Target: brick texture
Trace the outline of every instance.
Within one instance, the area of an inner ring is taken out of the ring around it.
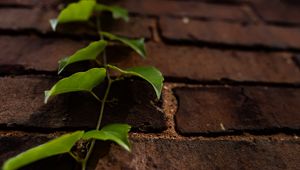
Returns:
[[[297,150],[299,150],[299,140],[293,140],[273,141],[265,139],[261,139],[253,141],[237,141],[225,140],[203,141],[195,139],[191,140],[159,139],[150,139],[142,137],[131,137],[133,144],[133,149],[132,153],[128,153],[113,144],[109,149],[103,147],[94,156],[98,155],[91,164],[91,169],[167,169],[219,169],[254,169],[258,168],[265,169],[297,169],[299,166],[299,159]],[[13,147],[15,151],[9,151],[2,149],[1,161],[11,154],[15,154],[26,148],[33,146],[42,141],[47,141],[47,136],[43,135],[27,135],[25,136],[0,136],[0,144]],[[30,166],[42,169],[48,169],[53,168],[53,159],[56,159],[59,167],[68,169],[73,166],[64,167],[67,163],[71,164],[69,157],[52,157],[54,158],[43,160]],[[105,156],[98,157],[105,152]]]
[[[119,1],[117,4],[128,9],[131,12],[144,15],[163,16],[187,17],[203,18],[214,19],[228,20],[235,21],[249,21],[248,15],[244,12],[242,7],[238,6],[229,6],[231,5],[225,6],[216,4],[212,4],[200,2],[190,1],[183,1],[151,0],[142,0],[144,1],[136,0],[126,0],[124,1]]]
[[[217,133],[237,131],[256,131],[266,129],[276,129],[280,128],[299,129],[300,119],[299,105],[300,95],[300,91],[297,89],[291,89],[287,88],[283,89],[278,88],[258,87],[203,87],[199,88],[181,88],[174,90],[179,100],[179,108],[176,114],[176,121],[177,129],[181,134],[207,133],[212,132]]]
[[[6,77],[0,79],[0,86],[3,92],[0,96],[1,105],[0,120],[0,125],[11,129],[21,127],[32,127],[44,129],[49,128],[60,128],[69,129],[92,128],[96,125],[100,104],[88,94],[80,93],[76,94],[62,95],[52,100],[49,104],[45,105],[43,102],[43,96],[44,90],[51,88],[55,81],[56,80],[44,77],[33,77],[22,76],[14,78]],[[117,99],[116,101],[108,104],[104,120],[105,123],[114,122],[126,122],[133,125],[133,128],[140,131],[160,131],[166,128],[163,113],[151,102],[155,97],[150,87],[146,84],[135,80],[135,83],[116,83],[112,89],[112,96],[110,97]],[[141,89],[144,93],[139,92],[135,94],[131,93],[137,89]],[[122,93],[122,91],[132,92],[127,94]],[[116,104],[120,107],[115,107]]]
[[[300,4],[298,1],[290,0],[285,1],[277,0],[270,1],[266,0],[258,0],[251,2],[253,6],[254,9],[258,14],[264,21],[272,23],[285,24],[300,24],[300,21],[299,16],[300,18],[299,10]]]
[[[270,26],[256,25],[243,25],[236,23],[228,23],[216,21],[210,21],[190,20],[188,23],[183,21],[182,19],[178,19],[163,17],[159,22],[163,37],[168,40],[180,41],[183,40],[193,42],[197,42],[238,46],[248,46],[253,47],[262,46],[272,48],[288,49],[291,48],[299,48],[299,39],[293,37],[300,37],[300,30],[297,28],[286,28]]]
[[[48,33],[53,33],[49,24],[49,20],[58,17],[58,11],[46,8],[47,9],[39,8],[22,8],[18,9],[12,8],[0,8],[0,15],[7,16],[0,20],[0,30],[11,31],[34,31],[45,34]],[[125,36],[132,37],[144,37],[148,38],[151,37],[150,29],[153,25],[152,19],[140,17],[132,17],[128,24],[120,19],[115,22],[111,23],[111,17],[105,16],[103,26],[103,31],[108,31]],[[60,24],[57,29],[58,33],[67,35],[84,36],[98,36],[95,26],[91,26],[87,24],[64,24],[63,28]],[[74,27],[79,28],[74,31]]]
[[[123,68],[139,65],[153,65],[160,69],[166,77],[178,78],[201,81],[204,80],[212,81],[226,79],[238,81],[266,82],[281,83],[300,83],[300,72],[292,59],[292,54],[288,53],[266,52],[248,52],[228,50],[215,50],[197,47],[185,47],[173,45],[163,45],[159,43],[148,42],[146,46],[148,54],[148,58],[143,60],[133,52],[129,52],[129,49],[118,46],[110,47],[108,53],[110,62],[115,64]],[[0,36],[0,56],[7,56],[0,59],[0,65],[5,67],[0,67],[1,72],[7,74],[18,71],[27,70],[47,71],[56,72],[58,60],[72,54],[77,50],[87,45],[87,41],[76,41],[67,39],[49,38],[41,38],[34,36],[20,36],[16,37],[10,36]],[[84,63],[74,67],[82,70],[84,65],[87,69],[90,64]],[[120,52],[125,55],[119,56]],[[28,42],[31,42],[29,46]]]

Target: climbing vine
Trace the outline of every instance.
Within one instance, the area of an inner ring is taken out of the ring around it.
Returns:
[[[142,78],[152,86],[158,99],[160,98],[163,82],[163,77],[159,70],[153,67],[135,67],[126,69],[122,69],[108,63],[107,62],[106,48],[110,42],[115,41],[131,48],[143,58],[147,57],[144,45],[144,39],[130,39],[102,31],[101,26],[100,15],[104,12],[110,12],[114,19],[121,19],[128,21],[129,19],[127,10],[116,6],[109,6],[99,3],[95,0],[81,0],[77,2],[71,3],[64,8],[56,19],[51,19],[50,24],[54,32],[57,27],[66,23],[77,22],[89,22],[92,16],[96,18],[95,26],[96,30],[99,35],[99,40],[91,43],[86,47],[79,50],[72,55],[59,61],[58,74],[61,74],[69,66],[75,63],[85,61],[93,61],[97,63],[97,67],[92,68],[84,72],[78,72],[60,80],[49,90],[45,92],[45,104],[55,96],[66,93],[77,92],[86,92],[93,96],[99,103],[101,107],[98,117],[97,124],[94,130],[86,131],[78,131],[63,135],[48,142],[28,150],[18,155],[7,160],[3,165],[3,170],[15,170],[31,163],[51,156],[67,153],[79,163],[81,164],[82,170],[85,170],[95,144],[96,140],[100,140],[104,141],[108,140],[116,143],[129,152],[131,147],[128,136],[131,126],[126,124],[109,124],[101,128],[101,123],[111,86],[114,82],[123,80],[125,77],[136,76]],[[84,156],[81,156],[72,149],[80,141],[86,141],[88,149]],[[93,90],[101,84],[105,84],[106,88],[104,96],[97,95]],[[120,73],[115,77],[111,76],[112,71]]]

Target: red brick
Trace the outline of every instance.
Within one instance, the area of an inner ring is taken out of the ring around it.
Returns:
[[[224,78],[239,81],[253,81],[283,83],[300,83],[300,71],[293,62],[290,53],[247,52],[227,50],[215,50],[191,46],[175,46],[165,45],[158,43],[148,42],[146,46],[148,54],[148,58],[143,60],[133,52],[128,52],[128,48],[115,47],[108,49],[108,54],[109,62],[117,65],[123,68],[139,65],[153,65],[160,69],[166,77],[180,78],[200,81],[205,80],[221,80]],[[7,74],[25,70],[51,71],[55,72],[57,69],[57,61],[63,57],[71,55],[77,50],[89,43],[87,42],[77,41],[66,39],[44,38],[42,39],[35,36],[1,36],[0,39],[0,69],[3,74]]]
[[[300,129],[300,108],[299,104],[300,100],[300,90],[292,88],[243,87],[200,87],[198,88],[179,88],[174,89],[179,101],[179,109],[176,115],[176,123],[178,131],[183,134],[198,134],[211,132],[215,133],[238,131],[262,131],[265,129],[278,129],[283,128],[296,129]]]
[[[34,1],[36,0],[1,0],[0,3],[0,5],[13,5],[28,6],[32,6],[34,5]]]
[[[256,0],[254,1],[250,1],[253,5],[254,9],[258,14],[260,16],[266,21],[272,23],[276,23],[283,24],[281,23],[296,24],[300,24],[300,12],[299,14],[300,3],[296,1],[292,1],[286,0],[288,1],[274,0],[270,1],[268,0]]]
[[[59,60],[67,56],[71,55],[79,49],[83,47],[88,44],[87,42],[75,41],[67,39],[45,38],[43,39],[36,36],[0,36],[0,48],[2,49],[0,52],[0,66],[1,64],[0,71],[4,65],[18,65],[27,70],[53,71],[56,71],[58,67],[58,60]]]
[[[24,31],[33,30],[44,34],[47,33],[53,32],[50,27],[49,20],[54,18],[58,16],[58,11],[50,9],[36,8],[31,9],[23,8],[18,9],[12,8],[2,8],[0,11],[0,15],[7,16],[0,20],[0,29],[4,30],[13,31]],[[154,20],[149,18],[137,17],[132,17],[129,23],[127,23],[121,20],[112,21],[104,20],[103,26],[103,30],[129,37],[143,37],[150,38],[151,34],[150,30],[153,26]],[[98,36],[96,31],[96,27],[92,27],[87,25],[81,24],[82,25],[74,24],[64,24],[57,27],[57,32],[62,34],[75,35]],[[76,28],[74,31],[74,26]]]
[[[292,169],[299,167],[299,160],[298,155],[300,148],[299,141],[276,141],[276,142],[261,140],[255,142],[247,141],[210,140],[209,141],[195,140],[154,139],[137,138],[139,139],[133,139],[133,150],[132,154],[126,153],[118,147],[114,146],[113,147],[107,156],[99,160],[96,170],[103,169],[120,169],[124,168],[133,169],[174,169],[178,170],[183,169],[198,169],[202,170],[213,169]]]
[[[11,8],[3,8],[1,9],[0,10],[0,16],[6,16],[1,18],[0,22],[0,29],[9,30],[25,30],[34,29],[44,33],[48,32],[50,30],[49,19],[57,17],[56,16],[56,12],[52,11],[47,11],[46,13],[44,9],[38,8],[31,9],[25,8],[17,8],[19,9]]]
[[[217,21],[210,21],[190,20],[189,23],[184,23],[182,20],[178,19],[164,17],[160,19],[160,27],[162,31],[162,35],[164,39],[179,41],[183,40],[193,42],[200,42],[216,44],[234,45],[243,46],[248,46],[253,47],[260,46],[272,48],[279,48],[283,49],[292,48],[300,48],[297,37],[300,37],[300,30],[296,28],[283,28],[259,25],[243,25],[236,23],[229,23]]]
[[[22,76],[18,77],[8,77],[0,78],[0,88],[2,92],[0,96],[0,126],[12,129],[22,127],[31,127],[47,129],[58,128],[70,128],[74,129],[87,128],[93,128],[96,123],[99,111],[100,104],[88,94],[84,93],[74,93],[59,96],[53,99],[50,103],[45,105],[43,102],[44,96],[44,91],[50,88],[54,83],[54,79],[43,77],[37,77]],[[166,128],[164,114],[158,109],[157,102],[149,102],[155,99],[155,95],[151,87],[145,82],[135,80],[137,81],[125,81],[114,84],[112,88],[111,96],[118,100],[114,103],[108,103],[105,112],[104,123],[113,122],[126,122],[133,125],[133,129],[141,131],[160,131]]]
[[[192,139],[194,140],[182,139],[151,139],[144,137],[138,137],[132,136],[131,139],[133,147],[132,153],[129,153],[114,144],[110,147],[97,144],[96,149],[99,155],[95,154],[92,158],[93,167],[89,167],[89,169],[170,169],[178,170],[183,169],[197,169],[201,170],[212,169],[268,169],[272,170],[287,169],[297,169],[300,165],[299,153],[300,147],[299,140],[286,139],[281,141],[279,140],[258,139],[254,140],[228,140],[224,139],[208,140]],[[36,145],[42,141],[46,141],[47,135],[29,135],[9,136],[1,135],[0,140],[1,146],[9,146],[7,151],[5,147],[1,147],[1,151],[0,161],[2,161],[26,148]],[[55,165],[55,169],[67,169],[67,164],[71,170],[72,164],[68,158],[56,159],[60,157],[54,157],[54,160],[48,159],[34,163],[38,169],[47,169]],[[94,164],[98,161],[97,165]],[[60,166],[65,165],[65,167]]]
[[[147,45],[148,58],[143,61],[136,55],[124,59],[124,56],[118,56],[121,50],[118,50],[118,54],[109,55],[112,62],[121,67],[128,67],[136,65],[153,65],[160,69],[166,77],[181,78],[200,81],[203,80],[216,80],[229,79],[237,81],[250,81],[255,82],[259,81],[264,82],[291,83],[300,83],[300,71],[292,60],[291,54],[285,53],[250,52],[226,50],[216,50],[191,46],[169,46],[161,44],[149,43]]]
[[[240,6],[224,5],[210,4],[197,1],[177,1],[155,0],[124,0],[126,1],[121,1],[117,3],[112,3],[115,5],[119,5],[126,8],[131,12],[140,14],[149,15],[160,16],[165,15],[169,16],[190,17],[206,18],[213,19],[221,19],[237,21],[248,21],[249,19],[243,11]]]

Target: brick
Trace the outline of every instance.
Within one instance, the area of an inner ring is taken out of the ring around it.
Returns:
[[[37,7],[37,6],[47,8],[51,7],[53,8],[57,8],[64,3],[66,3],[66,1],[56,0],[49,0],[45,1],[35,0],[1,0],[0,2],[0,6],[18,7],[30,8]]]
[[[37,129],[71,129],[94,128],[96,124],[99,111],[101,105],[91,95],[84,93],[71,93],[59,96],[55,98],[45,105],[43,102],[44,96],[44,90],[50,89],[56,79],[44,77],[38,77],[20,76],[18,77],[5,77],[0,79],[0,88],[2,91],[0,98],[1,103],[0,110],[0,126],[12,129],[17,129],[21,127],[28,128],[33,127]],[[126,122],[133,125],[133,129],[140,131],[160,131],[166,129],[164,114],[160,111],[158,103],[154,101],[155,97],[152,87],[143,81],[131,81],[127,81],[119,82],[113,85],[110,99],[115,98],[114,102],[108,102],[103,119],[103,123],[118,122]],[[96,93],[99,94],[98,90]]]
[[[18,9],[14,8],[4,8],[0,9],[0,15],[5,16],[0,21],[0,29],[5,30],[28,30],[33,29],[38,30],[43,33],[45,33],[50,30],[49,22],[49,19],[57,17],[56,16],[56,12],[52,11],[47,11],[46,13],[44,9],[38,8],[31,9],[27,8],[22,8]]]
[[[257,139],[253,141],[249,140],[204,140],[196,139],[192,140],[182,139],[163,139],[161,138],[151,139],[144,137],[138,137],[132,136],[131,140],[133,148],[131,153],[129,153],[114,144],[110,147],[96,144],[97,153],[92,156],[93,161],[90,169],[172,169],[176,170],[183,169],[246,169],[272,169],[276,170],[283,169],[298,169],[300,160],[298,155],[300,148],[299,140],[279,140]],[[41,141],[41,139],[47,136],[43,135],[36,136],[28,135],[23,137],[22,136],[16,137],[1,136],[0,139],[1,146],[9,146],[11,152],[17,153],[24,148],[28,148],[35,145]],[[59,166],[66,165],[68,160],[60,159],[55,161],[47,159],[44,162],[40,161],[34,164],[41,169],[46,169],[55,165],[55,169],[67,169]],[[7,158],[7,151],[2,147],[3,154],[0,159],[1,162]]]
[[[1,0],[0,3],[1,6],[6,5],[22,6],[32,6],[34,5],[34,1],[36,0]]]
[[[200,81],[207,80],[209,81],[216,80],[228,79],[238,81],[266,82],[281,83],[296,83],[300,82],[300,71],[292,60],[291,54],[285,53],[251,52],[227,50],[216,50],[191,46],[173,46],[156,43],[147,43],[147,49],[148,57],[146,60],[142,60],[136,55],[131,56],[124,59],[124,57],[119,55],[120,52],[126,54],[120,49],[117,54],[112,54],[108,53],[111,62],[121,67],[128,67],[136,65],[153,65],[160,69],[165,77],[180,78]]]
[[[222,5],[212,4],[195,1],[173,1],[151,0],[128,0],[124,1],[120,1],[116,3],[112,3],[115,5],[119,5],[126,8],[131,12],[145,15],[164,16],[190,17],[204,18],[215,19],[229,20],[236,21],[248,21],[249,19],[240,6],[234,5],[236,6],[230,5]]]
[[[50,9],[36,8],[31,9],[29,8],[22,8],[18,9],[14,8],[2,8],[0,11],[0,15],[7,16],[0,20],[0,29],[8,31],[29,31],[33,30],[44,34],[53,32],[50,27],[49,20],[57,17],[59,11]],[[129,23],[127,23],[121,20],[117,20],[112,22],[107,19],[103,19],[103,31],[111,31],[112,33],[119,34],[124,36],[133,37],[143,37],[150,38],[151,36],[150,28],[154,27],[153,26],[154,20],[150,18],[136,17],[132,17]],[[96,27],[92,27],[86,24],[66,24],[58,26],[57,32],[61,34],[73,35],[90,36],[98,36],[96,31]],[[76,28],[74,31],[74,26]]]
[[[275,0],[271,1],[265,0],[258,0],[254,1],[250,1],[252,4],[254,9],[263,20],[269,23],[290,24],[300,24],[300,15],[299,11],[300,3],[296,1],[288,1],[290,0],[285,1]]]
[[[87,42],[70,40],[71,39],[42,38],[35,36],[0,36],[0,45],[1,49],[0,56],[0,69],[3,74],[5,71],[3,66],[8,65],[21,67],[24,70],[54,71],[56,71],[58,67],[58,61],[63,58],[71,55],[79,49],[83,47],[88,44]],[[16,69],[13,66],[12,69]],[[11,71],[10,69],[6,71]]]
[[[283,83],[300,83],[300,71],[292,60],[291,54],[287,53],[249,52],[226,50],[216,50],[191,46],[186,46],[166,45],[159,43],[148,42],[146,45],[148,56],[147,60],[143,60],[133,52],[129,52],[129,48],[124,48],[117,46],[108,49],[109,62],[124,68],[139,65],[153,65],[160,69],[166,77],[180,78],[200,81],[207,80],[209,81],[227,79],[238,81],[243,81]],[[34,36],[0,36],[0,66],[0,70],[2,74],[8,74],[16,72],[21,72],[25,70],[50,71],[55,72],[58,66],[57,61],[62,58],[73,54],[75,51],[88,44],[88,42],[59,38],[41,38]],[[81,64],[87,67],[90,65],[85,63]]]
[[[160,19],[159,25],[161,29],[163,38],[168,40],[179,41],[185,40],[183,41],[206,43],[221,45],[245,46],[250,47],[259,47],[278,48],[282,49],[299,48],[299,40],[295,37],[300,37],[300,30],[297,28],[280,28],[271,26],[259,25],[243,25],[236,23],[229,23],[217,21],[209,21],[191,20],[187,23],[185,23],[181,20],[172,18],[164,17]]]
[[[96,169],[120,169],[125,167],[129,169],[131,168],[136,169],[200,169],[254,169],[258,168],[267,169],[293,169],[299,167],[299,159],[297,156],[300,149],[299,141],[274,142],[264,141],[251,142],[247,141],[224,141],[220,140],[214,141],[188,140],[156,139],[133,139],[133,154],[126,153],[118,148],[113,147],[107,156],[100,160]]]
[[[287,88],[247,87],[210,87],[188,88],[182,88],[174,89],[179,101],[179,108],[176,114],[176,126],[178,131],[183,134],[193,134],[216,133],[240,131],[262,131],[265,129],[274,130],[283,128],[294,129],[299,129],[300,119],[299,105],[300,97],[300,89]]]

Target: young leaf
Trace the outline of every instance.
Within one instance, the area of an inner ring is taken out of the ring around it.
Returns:
[[[81,138],[84,133],[84,131],[78,131],[70,134],[66,134],[59,137],[48,142],[38,146],[30,149],[6,161],[3,166],[3,170],[15,170],[38,160],[52,156],[65,153],[68,153],[77,141]]]
[[[58,24],[65,23],[73,22],[86,21],[89,19],[93,12],[96,1],[94,0],[81,0],[81,1],[73,3],[70,3],[66,8],[61,11],[57,19],[52,19],[50,20],[50,24],[53,30],[55,31]]]
[[[92,130],[85,133],[82,138],[87,140],[92,138],[94,139],[101,140],[105,141],[106,140],[114,141],[115,142],[126,150],[129,151],[131,150],[130,144],[128,138],[128,133],[130,130],[131,126],[130,126],[126,124],[111,124],[102,128],[100,131],[96,130]]]
[[[76,53],[69,57],[63,59],[59,61],[59,67],[58,74],[60,74],[68,65],[73,63],[82,61],[87,60],[96,60],[97,56],[104,50],[107,45],[107,43],[105,40],[102,40],[94,42],[91,43],[86,47],[77,51]]]
[[[146,58],[146,53],[145,48],[144,41],[143,37],[142,39],[130,39],[126,38],[111,34],[112,33],[105,32],[101,32],[101,34],[111,40],[116,40],[121,42],[130,47],[141,56],[144,58]]]
[[[154,67],[135,67],[124,70],[112,65],[108,65],[109,68],[113,69],[122,73],[122,74],[136,76],[140,77],[150,83],[154,89],[156,93],[157,99],[161,98],[160,97],[164,79],[160,71]]]
[[[56,95],[70,92],[81,91],[92,92],[92,89],[98,85],[103,81],[106,76],[106,70],[103,68],[94,68],[84,72],[79,72],[72,75],[57,82],[49,91],[45,91],[45,102],[46,104],[49,99],[49,98]]]
[[[97,11],[101,12],[102,11],[108,11],[112,13],[114,19],[118,19],[120,18],[126,21],[127,23],[129,20],[128,11],[126,9],[116,6],[109,6],[101,4],[96,4],[94,10]]]

